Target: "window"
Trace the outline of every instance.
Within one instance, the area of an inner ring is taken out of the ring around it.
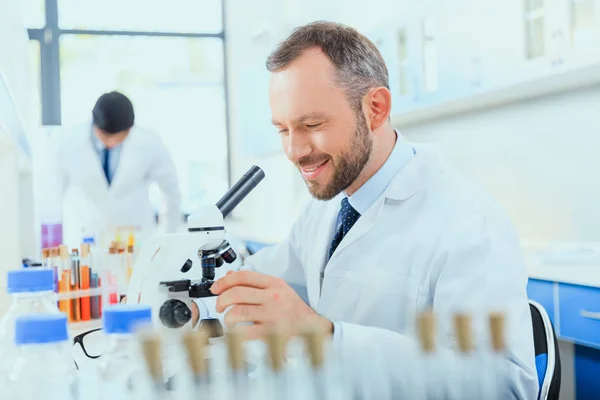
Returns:
[[[172,154],[178,172],[183,198],[183,212],[193,211],[200,202],[212,202],[228,188],[228,149],[226,80],[224,58],[223,0],[174,0],[167,2],[160,0],[108,0],[100,2],[73,0],[21,0],[27,15],[32,57],[38,88],[41,82],[42,123],[46,125],[69,125],[91,119],[91,108],[101,94],[113,90],[122,91],[133,101],[136,114],[136,123],[159,133]]]
[[[524,0],[525,26],[525,55],[527,59],[533,59],[544,56],[545,52],[545,23],[544,0]]]
[[[406,33],[405,29],[401,29],[398,33],[398,40],[399,74],[399,92],[402,96],[408,94],[408,61],[407,48]]]
[[[423,89],[427,92],[435,92],[438,87],[438,70],[437,47],[435,35],[435,22],[433,18],[424,18],[421,26],[422,30],[423,42]]]
[[[595,26],[595,13],[594,0],[571,0],[570,5],[570,18],[571,40],[571,47],[577,47],[582,44],[592,44],[597,40]]]
[[[132,100],[136,114],[136,124],[157,131],[170,151],[177,168],[186,211],[195,209],[202,201],[214,201],[209,196],[224,192],[227,186],[227,156],[226,113],[224,85],[223,47],[220,39],[206,38],[80,35],[63,34],[60,43],[61,48],[60,59],[62,119],[64,126],[90,119],[91,108],[101,94],[113,90],[122,91]]]
[[[46,24],[45,11],[45,7],[44,0],[19,0],[19,3],[24,26],[28,28],[43,28]]]
[[[222,31],[222,17],[221,0],[113,0],[93,1],[71,0],[58,0],[59,23],[61,29],[130,31],[169,32],[187,33],[198,32],[217,33]]]

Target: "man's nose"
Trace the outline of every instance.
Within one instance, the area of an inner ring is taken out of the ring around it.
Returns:
[[[299,159],[311,153],[312,152],[312,148],[308,139],[305,135],[299,132],[290,130],[288,134],[287,140],[286,153],[289,160],[295,163],[297,163]]]

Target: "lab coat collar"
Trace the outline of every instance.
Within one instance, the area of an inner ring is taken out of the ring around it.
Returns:
[[[396,137],[394,146],[390,154],[385,162],[378,171],[361,186],[355,193],[348,197],[349,203],[359,214],[364,215],[369,208],[383,194],[395,177],[407,164],[414,157],[414,149],[402,136],[397,130],[394,130]]]
[[[419,149],[415,150],[410,146],[404,146],[412,152],[414,151],[413,156],[409,162],[396,175],[386,190],[367,211],[364,215],[361,216],[339,245],[329,261],[333,260],[339,254],[348,246],[368,232],[375,223],[382,209],[386,203],[386,199],[399,201],[408,199],[422,189],[426,184],[426,173],[425,169],[430,167],[427,165],[435,161],[426,155],[427,154]],[[335,197],[337,205],[341,198]]]
[[[408,199],[422,189],[426,183],[423,174],[423,168],[427,166],[428,162],[433,164],[434,160],[429,158],[425,151],[417,149],[416,148],[414,156],[407,164],[394,178],[384,193],[384,197],[387,199],[399,201]],[[411,152],[413,149],[411,146]]]

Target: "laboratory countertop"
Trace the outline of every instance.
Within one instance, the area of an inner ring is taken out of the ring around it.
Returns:
[[[526,267],[529,278],[551,281],[596,287],[600,287],[600,265],[557,264],[545,264],[534,262],[527,262]]]

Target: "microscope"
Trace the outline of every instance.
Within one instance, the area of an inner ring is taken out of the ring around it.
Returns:
[[[237,258],[237,254],[225,237],[224,218],[232,212],[235,208],[264,178],[264,173],[258,166],[253,166],[216,204],[203,207],[188,217],[187,232],[159,235],[155,235],[143,244],[134,266],[127,294],[127,303],[150,304],[154,310],[159,309],[159,313],[153,312],[153,318],[163,326],[173,329],[183,327],[191,320],[191,311],[186,302],[194,298],[202,298],[214,296],[210,290],[215,278],[215,270],[226,263],[231,265]],[[206,328],[216,336],[222,336],[222,327],[218,319],[209,318],[201,321],[201,326]],[[201,268],[201,279],[194,274],[198,263]]]

